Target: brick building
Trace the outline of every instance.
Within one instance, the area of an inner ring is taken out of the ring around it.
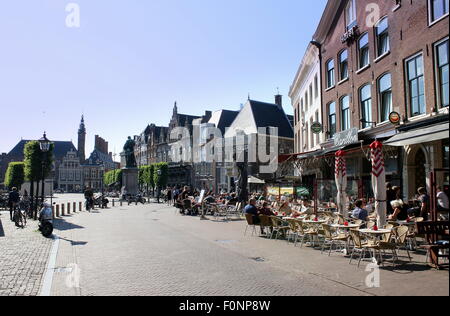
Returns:
[[[448,38],[449,31],[448,0],[405,1],[395,0],[373,2],[369,0],[329,0],[312,42],[320,48],[323,119],[325,142],[321,144],[323,155],[331,155],[339,149],[347,150],[348,176],[363,181],[366,194],[370,195],[370,162],[367,158],[367,145],[377,138],[385,143],[387,180],[402,186],[405,198],[412,198],[418,186],[431,187],[430,174],[435,168],[448,168],[448,103],[448,57],[449,53]],[[448,184],[448,173],[438,173],[437,184]],[[400,124],[394,124],[389,120],[398,114]],[[332,177],[332,163],[327,176]]]

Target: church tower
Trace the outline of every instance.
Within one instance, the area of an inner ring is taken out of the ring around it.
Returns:
[[[82,116],[80,126],[78,132],[78,151],[81,162],[82,163],[84,163],[85,159],[86,159],[85,154],[86,134],[86,130],[84,120],[84,116]]]

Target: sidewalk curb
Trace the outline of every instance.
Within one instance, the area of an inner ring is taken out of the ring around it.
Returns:
[[[46,270],[44,274],[42,286],[40,292],[38,296],[51,296],[51,292],[53,280],[54,273],[56,265],[56,261],[59,247],[59,240],[60,240],[58,236],[54,235],[54,240],[50,254],[48,264]]]

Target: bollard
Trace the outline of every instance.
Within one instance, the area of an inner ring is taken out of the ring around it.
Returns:
[[[56,217],[60,217],[60,206],[58,205],[56,205]]]
[[[65,216],[65,204],[61,204],[61,216]]]
[[[52,218],[55,219],[55,207],[54,206],[50,206],[52,207]]]
[[[73,211],[75,214],[76,210],[76,202],[73,202]]]
[[[70,202],[68,202],[67,205],[67,213],[69,216],[71,212],[70,207]]]
[[[115,205],[115,201],[116,200],[112,199],[112,207],[116,206]]]
[[[79,202],[79,211],[82,212],[82,202]]]
[[[120,201],[120,205],[122,208],[123,203],[124,202]]]

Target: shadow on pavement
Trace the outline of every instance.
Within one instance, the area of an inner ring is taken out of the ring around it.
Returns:
[[[68,222],[63,219],[55,219],[54,221],[54,225],[58,230],[63,231],[71,230],[76,229],[82,229],[85,227],[74,224]]]
[[[59,237],[60,240],[62,240],[70,242],[72,246],[83,246],[87,244],[89,242],[75,241],[64,238]]]

